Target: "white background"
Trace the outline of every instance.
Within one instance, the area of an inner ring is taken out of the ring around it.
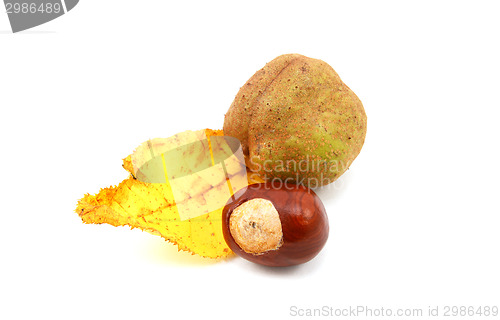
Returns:
[[[0,13],[1,199],[0,234],[0,319],[283,319],[292,318],[290,308],[355,307],[422,308],[426,314],[428,307],[500,305],[499,119],[500,115],[500,23],[498,2],[392,1],[267,1],[263,2],[82,0],[71,12],[56,20],[19,34],[11,34],[6,13]],[[222,128],[224,114],[243,83],[268,61],[283,53],[299,53],[328,62],[362,101],[369,119],[366,145],[348,172],[332,187],[318,192],[329,214],[331,233],[326,247],[316,259],[304,265],[285,269],[265,268],[238,258],[217,262],[180,252],[161,238],[126,227],[115,228],[108,225],[84,225],[74,210],[78,199],[127,178],[120,161],[143,141],[192,129]]]

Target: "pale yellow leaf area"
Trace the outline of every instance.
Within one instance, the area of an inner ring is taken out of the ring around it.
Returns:
[[[100,224],[105,223],[115,226],[128,226],[162,236],[166,240],[177,245],[179,250],[183,250],[209,258],[221,258],[229,256],[232,252],[225,242],[222,232],[222,208],[187,220],[181,220],[179,216],[169,183],[147,183],[135,180],[131,156],[127,156],[123,161],[123,167],[132,175],[116,186],[101,189],[99,193],[94,195],[88,194],[78,201],[76,211],[84,223],[93,224]],[[223,136],[222,130],[215,130],[205,129],[206,136]],[[249,183],[256,183],[263,181],[257,177],[248,175]]]

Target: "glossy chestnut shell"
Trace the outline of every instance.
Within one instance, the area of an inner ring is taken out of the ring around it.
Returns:
[[[238,255],[250,261],[267,266],[291,266],[307,262],[316,256],[324,246],[328,238],[329,230],[328,218],[324,207],[320,199],[313,191],[302,185],[281,184],[277,187],[269,183],[254,184],[236,192],[223,209],[222,218],[223,235],[229,247]],[[243,203],[256,198],[265,199],[271,201],[278,212],[282,227],[283,237],[281,246],[277,249],[258,254],[245,252],[235,241],[231,233],[229,226],[230,217],[234,210]]]

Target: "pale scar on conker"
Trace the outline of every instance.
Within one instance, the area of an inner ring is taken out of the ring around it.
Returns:
[[[287,184],[275,186],[271,183],[253,184],[235,193],[234,197],[229,200],[222,212],[222,227],[224,237],[229,247],[238,255],[250,261],[269,266],[289,266],[304,263],[314,258],[324,246],[328,238],[329,230],[328,220],[324,206],[318,196],[311,190],[303,185]]]
[[[270,250],[277,250],[281,245],[283,236],[282,227],[278,212],[271,201],[259,198],[246,201],[234,209],[229,219],[229,226],[230,232],[235,241],[244,252],[255,254],[262,254]]]

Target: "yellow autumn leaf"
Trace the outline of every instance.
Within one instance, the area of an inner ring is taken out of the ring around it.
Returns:
[[[84,223],[91,223],[98,224],[105,223],[115,226],[128,226],[159,235],[178,246],[179,250],[184,250],[204,257],[215,258],[228,256],[232,253],[223,237],[221,219],[222,208],[185,220],[181,220],[172,192],[171,183],[148,183],[140,181],[134,176],[134,170],[132,154],[123,160],[123,167],[132,175],[116,186],[101,189],[99,193],[94,195],[87,194],[79,200],[76,210]],[[211,130],[207,129],[204,133],[208,136],[223,136],[222,130]],[[262,182],[258,177],[248,176],[249,183]],[[195,194],[191,201],[199,199],[203,200],[203,194]],[[217,188],[221,186],[215,185],[211,188]]]

